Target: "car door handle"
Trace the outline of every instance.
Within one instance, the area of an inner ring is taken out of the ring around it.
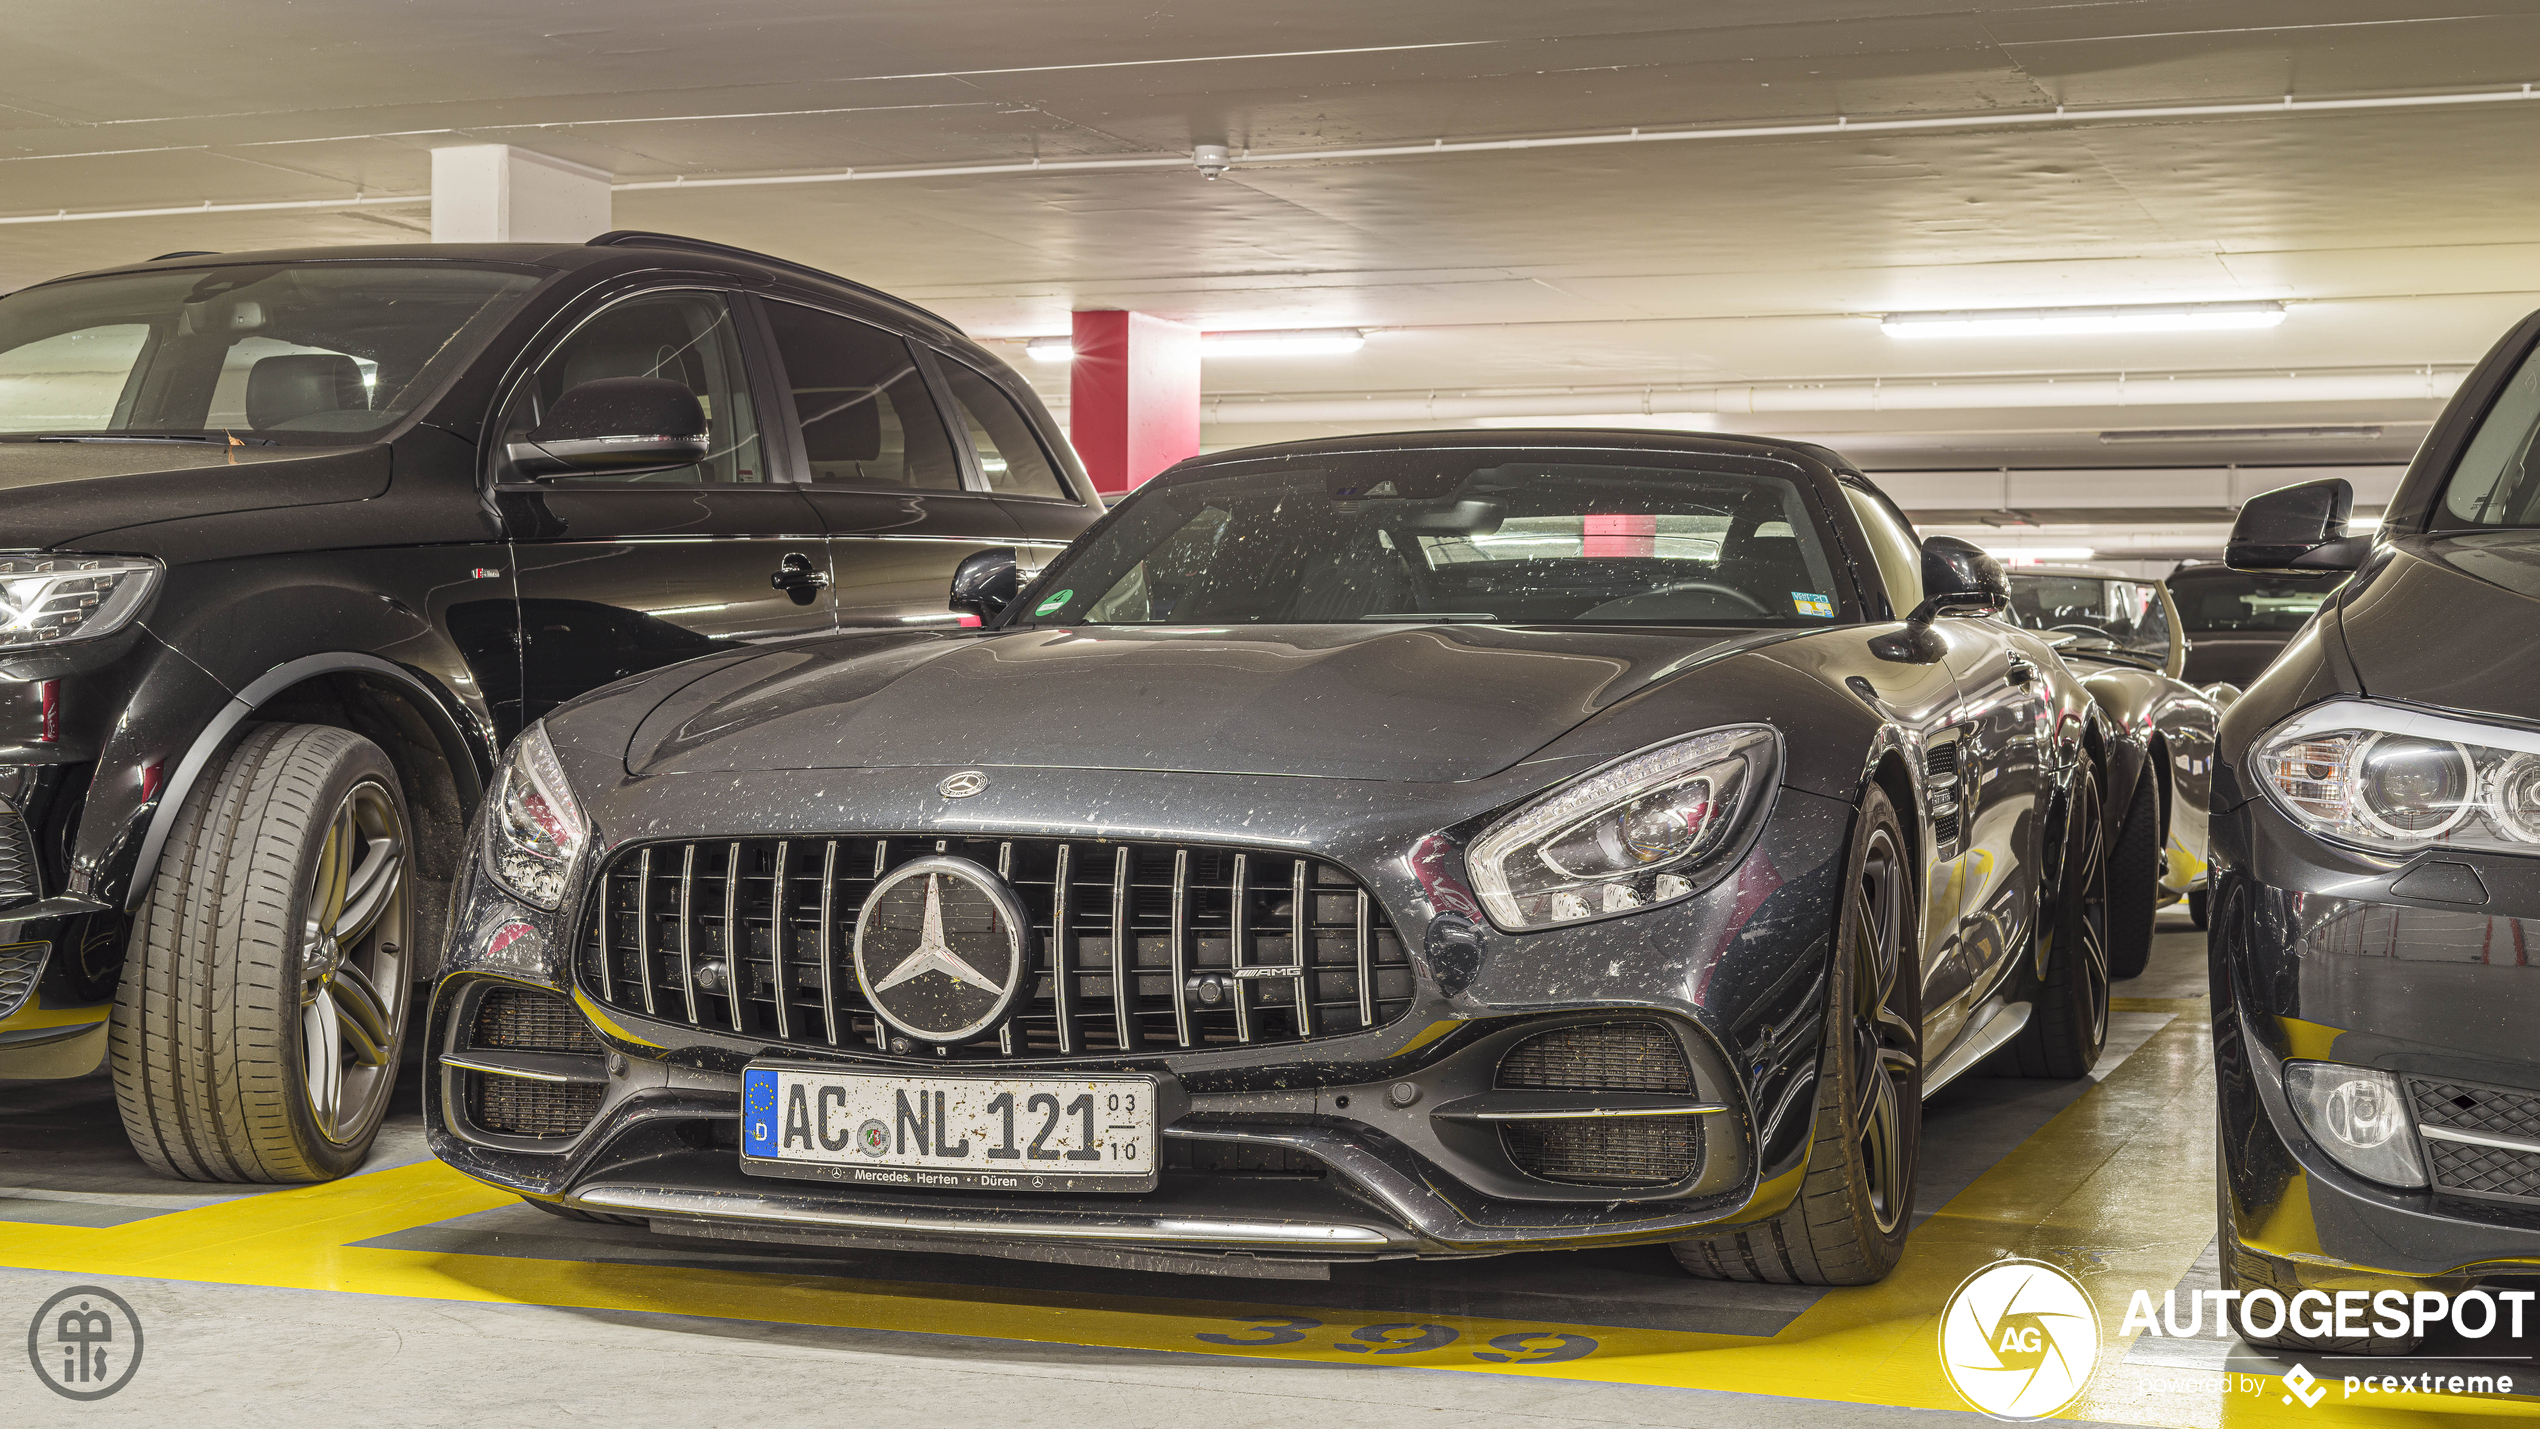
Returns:
[[[808,603],[816,592],[832,584],[829,574],[816,568],[808,556],[789,553],[783,557],[778,570],[771,574],[770,583],[773,588],[787,592],[799,603]]]
[[[2024,658],[2015,655],[2008,659],[2008,678],[2011,683],[2021,685],[2028,684],[2036,678],[2037,668],[2033,663]]]

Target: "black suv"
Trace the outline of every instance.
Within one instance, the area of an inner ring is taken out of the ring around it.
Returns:
[[[0,1079],[86,1075],[110,1052],[121,1112],[136,1150],[157,1170],[197,1180],[323,1180],[358,1166],[385,1110],[415,984],[431,974],[465,830],[513,733],[559,703],[612,680],[736,645],[968,620],[945,604],[955,566],[983,550],[1061,546],[1100,512],[1067,445],[1026,384],[947,322],[905,302],[782,260],[666,235],[615,232],[584,245],[414,246],[181,255],[35,285],[0,301]]]

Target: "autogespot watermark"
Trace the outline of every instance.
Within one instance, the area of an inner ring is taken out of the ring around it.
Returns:
[[[2056,1267],[2033,1261],[2006,1258],[1976,1273],[1958,1287],[1945,1307],[1939,1333],[1940,1359],[1949,1381],[1972,1407],[1993,1418],[2016,1421],[2040,1419],[2059,1413],[2080,1394],[2096,1364],[2100,1326],[2094,1305],[2077,1281]]]
[[[129,1304],[111,1290],[85,1285],[65,1289],[44,1302],[30,1322],[27,1338],[28,1358],[39,1378],[56,1393],[75,1400],[99,1400],[117,1392],[130,1382],[142,1362],[143,1327]]]

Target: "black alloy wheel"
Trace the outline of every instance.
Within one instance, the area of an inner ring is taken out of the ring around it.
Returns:
[[[1922,1120],[1922,1056],[1916,876],[1891,799],[1875,785],[1865,794],[1856,824],[1827,973],[1826,1016],[1806,1173],[1791,1206],[1768,1221],[1729,1235],[1676,1242],[1670,1247],[1686,1271],[1707,1278],[1789,1284],[1859,1285],[1883,1279],[1901,1256],[1912,1214]]]
[[[2061,819],[2050,822],[2050,840],[2061,845],[2061,855],[2040,910],[2036,967],[2029,972],[2031,1015],[2021,1033],[1993,1059],[1994,1069],[2014,1076],[2071,1079],[2090,1073],[2104,1049],[2109,1021],[2110,973],[2108,943],[2109,897],[2108,838],[2102,811],[2102,776],[2096,764],[2086,760],[2074,774]]]

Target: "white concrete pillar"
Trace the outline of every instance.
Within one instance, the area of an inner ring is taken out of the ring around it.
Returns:
[[[611,228],[610,175],[589,167],[507,145],[471,145],[432,150],[431,237],[435,243],[582,242]]]

